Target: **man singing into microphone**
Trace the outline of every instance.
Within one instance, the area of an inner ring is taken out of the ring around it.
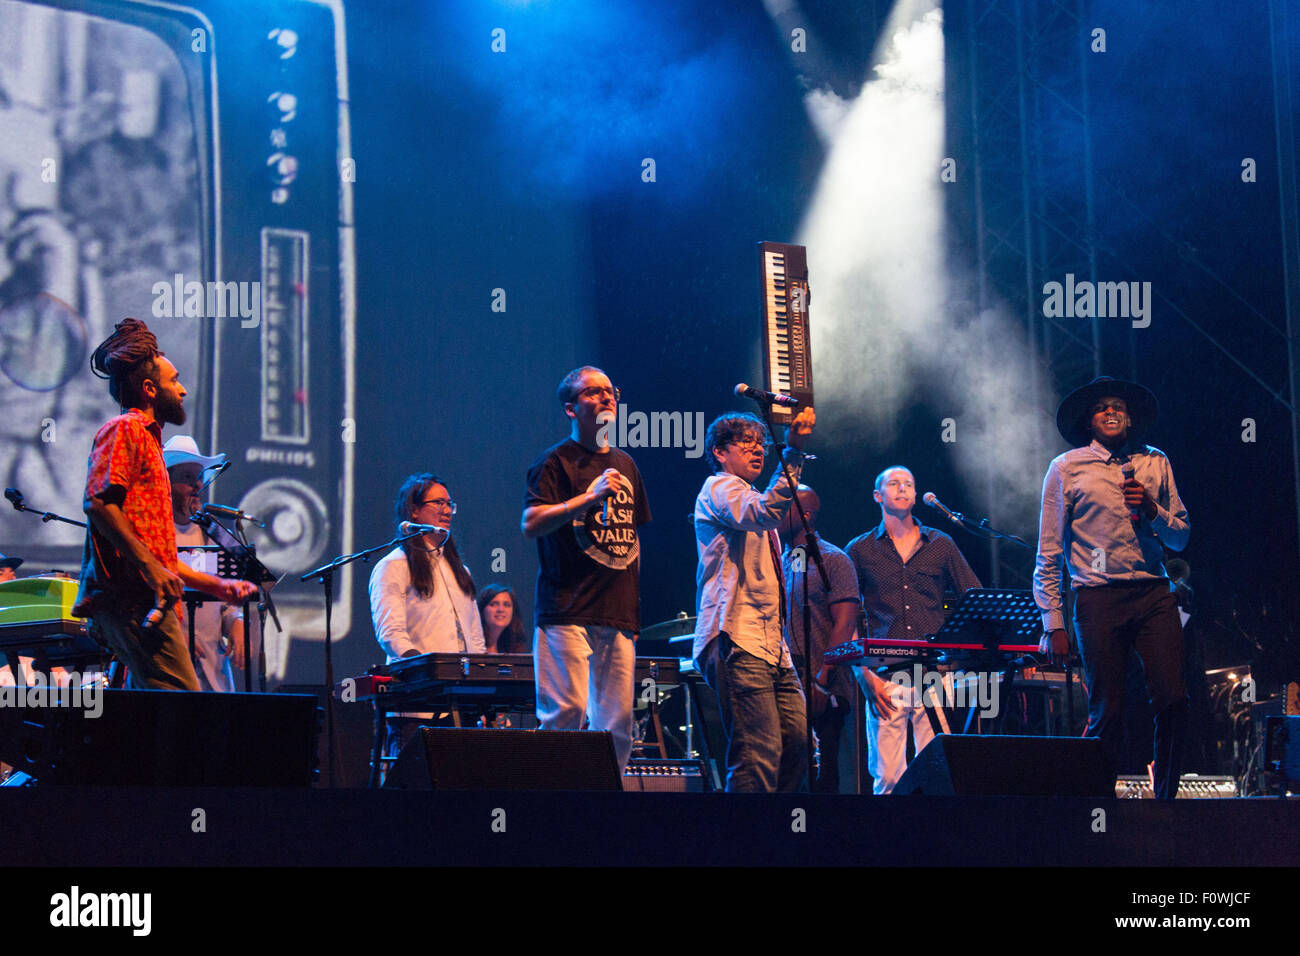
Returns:
[[[908,468],[895,466],[883,470],[875,479],[873,498],[881,507],[881,524],[856,538],[845,549],[856,568],[868,635],[895,640],[922,640],[938,631],[944,622],[943,595],[945,590],[963,592],[981,585],[950,535],[922,524],[911,515],[917,499],[914,477]],[[915,752],[919,753],[935,735],[918,687],[885,680],[866,668],[857,668],[868,697],[867,729],[869,770],[873,778],[873,792],[878,795],[891,793],[906,768],[907,730],[911,726]]]
[[[1074,620],[1089,696],[1088,735],[1100,737],[1117,767],[1120,754],[1126,662],[1130,646],[1140,655],[1154,714],[1154,780],[1157,799],[1176,798],[1188,709],[1182,669],[1182,634],[1176,599],[1162,563],[1162,545],[1176,552],[1185,548],[1190,531],[1187,513],[1179,497],[1168,459],[1162,452],[1137,440],[1154,426],[1159,408],[1153,394],[1143,386],[1103,376],[1067,395],[1057,410],[1057,429],[1074,448],[1051,461],[1044,480],[1034,592],[1046,633],[1044,640],[1056,660],[1069,653],[1061,593],[1062,570],[1066,560],[1075,597]]]
[[[203,456],[191,435],[175,435],[163,446],[163,456],[171,486],[172,514],[181,563],[199,572],[215,572],[218,562],[217,553],[201,549],[212,544],[201,526],[190,519],[202,508],[199,497],[206,475],[219,469],[228,459],[224,453],[213,456]],[[207,602],[194,608],[194,633],[193,660],[200,687],[203,691],[234,692],[237,688],[231,666],[244,668],[244,620],[242,610],[231,605]],[[257,653],[257,642],[253,641],[253,654]]]
[[[157,340],[144,323],[128,317],[92,354],[91,371],[107,380],[111,397],[121,405],[122,413],[105,423],[95,436],[89,459],[84,508],[89,518],[78,599],[73,615],[89,617],[91,632],[129,667],[129,688],[199,690],[199,685],[182,631],[180,598],[186,585],[235,604],[256,592],[250,582],[217,578],[179,564],[168,477],[162,452],[162,424],[183,424],[186,418],[182,403],[186,393],[175,368],[159,349]]]
[[[540,563],[535,602],[536,627],[534,645],[537,716],[543,729],[581,729],[585,712],[591,729],[611,731],[620,769],[625,768],[631,753],[636,636],[640,626],[638,527],[650,520],[650,511],[638,469],[629,454],[608,445],[620,394],[602,370],[586,365],[567,374],[556,391],[562,410],[571,421],[569,437],[545,451],[529,468],[521,525],[525,537],[537,539]]]

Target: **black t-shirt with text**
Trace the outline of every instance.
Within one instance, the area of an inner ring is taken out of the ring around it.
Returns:
[[[606,454],[592,452],[570,438],[546,450],[529,468],[524,507],[559,504],[587,491],[607,468],[615,468],[632,482],[632,493],[619,492],[609,500],[609,517],[606,525],[604,502],[572,515],[570,520],[556,531],[538,538],[540,565],[536,594],[536,620],[538,627],[554,624],[608,626],[632,632],[639,632],[639,542],[636,528],[650,521],[650,513],[640,474],[629,454],[612,447]]]

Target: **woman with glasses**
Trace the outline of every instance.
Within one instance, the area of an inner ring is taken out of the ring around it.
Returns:
[[[457,509],[444,482],[431,473],[411,475],[400,488],[395,505],[395,525],[407,521],[446,528],[446,532],[431,532],[404,541],[375,565],[369,584],[372,617],[377,639],[390,661],[426,653],[484,653],[485,641],[471,576],[460,557],[449,527]]]

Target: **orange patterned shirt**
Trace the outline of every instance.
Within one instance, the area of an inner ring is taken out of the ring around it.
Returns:
[[[162,456],[161,425],[135,408],[106,422],[96,434],[88,461],[88,474],[85,496],[120,506],[136,536],[165,568],[175,573],[179,562],[171,506],[170,481]],[[154,595],[137,569],[90,523],[83,558],[79,597],[74,613],[80,616],[91,616],[95,607],[106,603],[130,614],[142,613],[153,605]]]

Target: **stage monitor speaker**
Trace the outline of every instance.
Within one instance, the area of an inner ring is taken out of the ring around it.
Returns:
[[[408,742],[386,776],[384,788],[451,790],[623,790],[610,732],[420,727],[416,735]]]
[[[316,699],[305,695],[176,692],[153,690],[100,690],[97,708],[93,697],[82,694],[79,706],[0,707],[0,759],[43,784],[170,786],[309,786],[313,779],[318,721]]]
[[[1098,738],[1090,738],[944,734],[934,737],[908,766],[892,793],[938,796],[995,795],[1115,797],[1115,774]]]

